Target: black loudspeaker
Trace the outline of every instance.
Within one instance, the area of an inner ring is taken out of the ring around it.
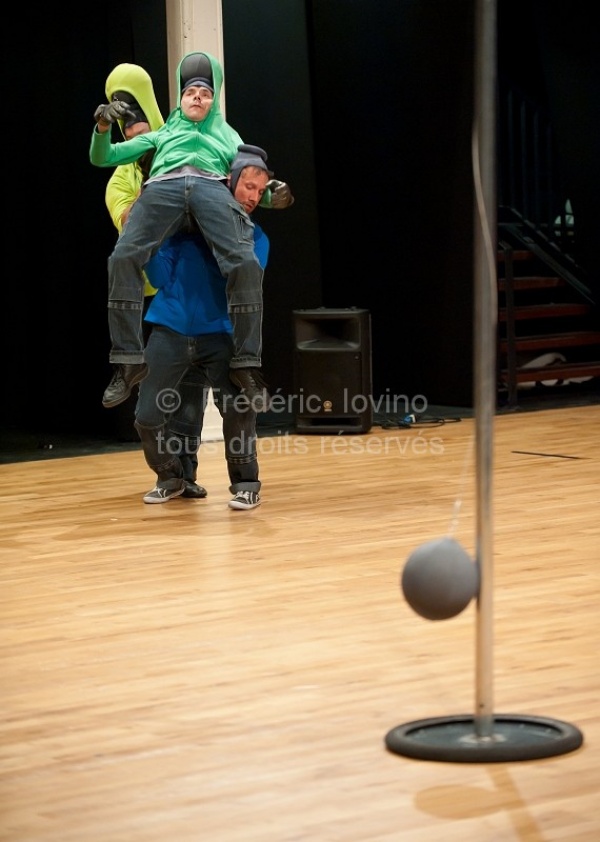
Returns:
[[[371,342],[370,311],[363,309],[332,309],[321,308],[310,310],[293,310],[295,343],[294,364],[294,392],[296,427],[299,433],[366,433],[371,429],[373,422]]]

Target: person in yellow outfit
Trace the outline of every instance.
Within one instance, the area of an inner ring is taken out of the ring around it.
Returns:
[[[127,103],[131,112],[130,116],[117,122],[124,139],[128,139],[147,132],[156,130],[165,123],[157,102],[151,77],[145,69],[135,64],[123,63],[115,67],[107,77],[105,92],[109,102],[117,98]],[[115,169],[108,182],[105,193],[105,200],[108,211],[117,230],[120,234],[127,219],[133,202],[138,198],[144,181],[148,178],[151,160],[145,156],[133,163],[120,165]],[[156,291],[145,277],[145,302],[144,313]]]
[[[124,140],[159,129],[165,123],[155,95],[152,79],[144,68],[136,64],[123,63],[116,66],[106,78],[105,93],[109,102],[118,99],[127,103],[130,113],[125,119],[117,121],[118,128]],[[105,204],[117,232],[121,233],[133,204],[140,194],[144,181],[148,178],[152,155],[150,154],[135,162],[118,166],[112,173],[105,190]],[[137,441],[134,423],[137,393],[133,392],[118,409],[115,420],[117,438]],[[145,316],[156,292],[144,274],[144,295],[143,316]],[[147,343],[152,325],[144,321],[142,326],[144,343]]]

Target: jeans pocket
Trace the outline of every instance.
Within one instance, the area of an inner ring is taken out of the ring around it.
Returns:
[[[237,233],[238,242],[254,247],[254,225],[248,216],[238,208],[232,207],[232,211],[234,215],[234,222]]]

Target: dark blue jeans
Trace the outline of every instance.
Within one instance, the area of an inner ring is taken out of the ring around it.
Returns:
[[[140,363],[144,361],[142,325],[142,311],[144,296],[143,268],[165,239],[180,229],[188,215],[195,219],[225,278],[228,309],[233,328],[234,352],[230,361],[230,368],[260,367],[262,348],[262,287],[263,271],[254,253],[254,224],[242,207],[233,197],[224,182],[193,176],[180,176],[172,179],[148,184],[132,207],[128,220],[108,261],[109,294],[108,301],[108,318],[111,341],[110,362],[115,363]]]
[[[209,334],[189,337],[179,334],[165,327],[154,325],[146,347],[146,359],[149,369],[147,377],[140,383],[135,422],[147,464],[157,475],[159,481],[180,477],[194,481],[197,475],[197,453],[200,446],[204,412],[208,398],[208,390],[212,387],[215,403],[222,417],[225,454],[231,492],[260,490],[256,442],[256,415],[229,379],[229,366],[233,351],[232,337],[226,333]]]

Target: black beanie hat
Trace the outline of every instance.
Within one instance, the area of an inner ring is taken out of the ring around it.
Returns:
[[[202,77],[195,77],[186,82],[182,87],[181,92],[183,93],[188,87],[193,86],[204,87],[211,91],[211,93],[214,93],[214,89],[212,83],[209,79]]]
[[[136,99],[130,94],[124,91],[115,91],[111,98],[113,102],[119,100],[127,104],[131,115],[126,116],[123,122],[123,128],[127,128],[137,123],[142,122],[150,123],[149,121]]]
[[[273,177],[274,173],[267,168],[267,154],[265,150],[256,146],[246,144],[238,145],[238,152],[231,165],[230,174],[230,191],[234,193],[242,170],[248,166],[253,166],[263,170],[268,174],[269,178]]]
[[[201,79],[207,81],[211,89],[214,93],[214,85],[211,62],[206,54],[194,52],[189,54],[183,59],[179,68],[180,78],[180,91],[183,92],[183,89],[193,80]]]
[[[129,106],[129,108],[131,115],[126,117],[123,126],[124,128],[128,128],[138,123],[142,122],[149,123],[148,119],[142,109],[138,106]]]

